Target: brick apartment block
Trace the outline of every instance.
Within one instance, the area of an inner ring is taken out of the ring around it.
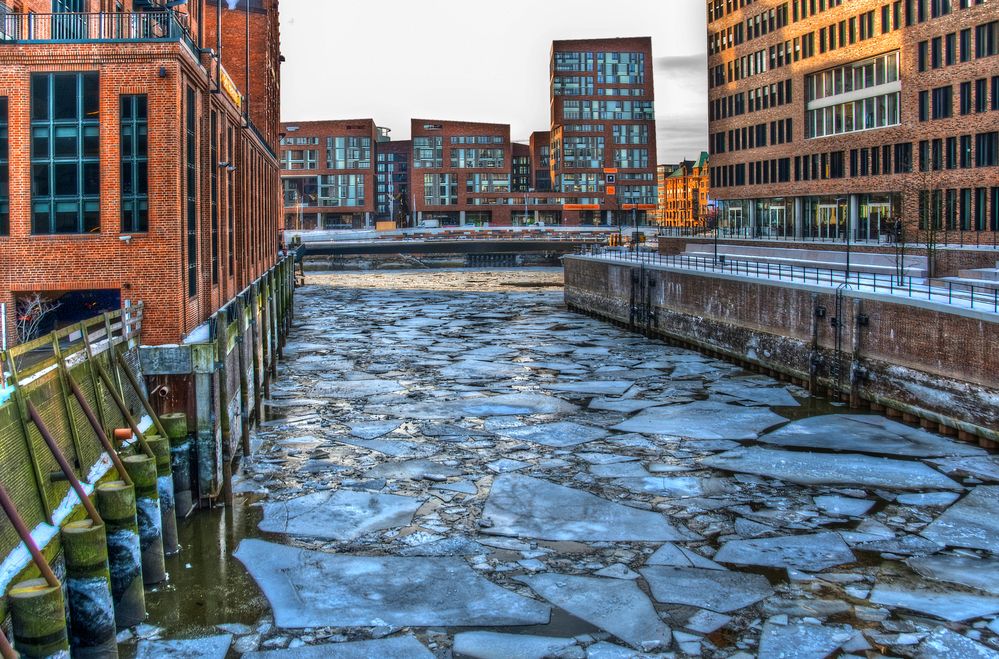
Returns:
[[[741,235],[846,239],[847,233],[857,239],[882,239],[901,223],[910,239],[930,227],[945,232],[947,241],[993,242],[999,229],[999,14],[992,0],[708,0],[710,186],[721,228]]]

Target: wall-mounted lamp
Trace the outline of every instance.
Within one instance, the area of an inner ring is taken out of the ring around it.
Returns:
[[[232,164],[227,161],[221,161],[217,164],[219,168],[228,168],[232,167]]]
[[[227,167],[227,171],[231,172],[235,172],[237,168],[234,165],[230,164]]]
[[[161,78],[166,78],[168,74],[167,68],[165,66],[161,66],[158,71],[158,76]]]

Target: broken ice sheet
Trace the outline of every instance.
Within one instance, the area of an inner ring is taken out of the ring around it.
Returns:
[[[352,435],[361,439],[375,439],[392,432],[401,426],[400,421],[370,421],[368,422],[357,422],[348,424]]]
[[[893,456],[930,457],[939,456],[977,456],[986,453],[981,448],[946,438],[875,415],[824,415],[795,421],[759,438],[761,442],[783,446],[869,453]]]
[[[636,509],[601,498],[589,493],[531,477],[510,474],[498,477],[493,484],[482,515],[491,525],[483,529],[485,533],[517,537],[521,536],[550,540],[612,541],[669,541],[691,539],[686,535],[673,528],[660,513]]]
[[[396,626],[496,626],[548,624],[551,608],[536,601],[505,590],[477,574],[460,558],[363,557],[310,551],[253,539],[242,540],[234,556],[244,564],[271,604],[277,626],[282,628]]]
[[[548,657],[568,657],[571,649],[575,648],[578,656],[584,655],[574,638],[560,638],[521,634],[514,634],[480,631],[455,633],[453,650],[457,655],[472,657],[476,659],[542,659]]]
[[[349,540],[374,531],[408,525],[422,504],[422,500],[411,497],[349,490],[328,491],[324,490],[286,501],[268,502],[263,505],[265,518],[258,525],[261,531],[338,540]]]
[[[704,568],[714,570],[726,570],[723,566],[689,549],[679,547],[670,543],[666,543],[646,560],[646,565],[659,566],[688,567]]]
[[[570,393],[590,394],[601,395],[622,395],[634,385],[634,381],[628,380],[595,380],[593,381],[566,382],[550,385],[546,388],[556,391]]]
[[[725,543],[713,558],[716,562],[743,565],[755,565],[782,568],[792,567],[807,571],[820,571],[834,566],[855,562],[855,556],[847,545],[837,533],[824,532],[815,534],[773,537],[769,538],[745,540],[735,540]]]
[[[432,444],[403,441],[376,439],[366,440],[336,436],[332,439],[339,443],[366,449],[394,457],[405,457],[426,456],[438,452]]]
[[[824,454],[753,447],[736,449],[722,454],[702,458],[701,463],[707,466],[734,472],[750,473],[807,485],[833,484],[842,485],[855,485],[907,490],[930,489],[962,489],[959,484],[920,462],[898,460],[853,454]]]
[[[601,429],[572,422],[557,422],[551,423],[527,425],[495,431],[500,435],[554,447],[569,447],[594,441],[606,437],[609,433]]]
[[[648,598],[633,581],[626,580],[547,573],[536,575],[514,577],[516,580],[526,584],[551,603],[573,615],[607,631],[633,647],[646,650],[668,646],[670,641],[670,630],[661,620]]]
[[[425,402],[391,406],[370,406],[366,411],[370,413],[408,419],[433,419],[544,414],[568,414],[578,411],[578,406],[558,398],[541,394],[523,393],[479,396],[444,402]]]
[[[874,505],[874,501],[843,496],[829,495],[813,497],[814,502],[820,509],[829,514],[834,515],[841,515],[855,517],[861,516],[865,513]]]
[[[952,546],[985,549],[999,554],[999,517],[995,514],[999,507],[999,486],[978,486],[963,499],[949,508],[939,517],[921,531],[922,535],[937,543]]]
[[[208,637],[186,640],[140,640],[137,647],[136,659],[225,659],[229,650],[233,637],[230,633]]]
[[[721,613],[727,613],[747,607],[772,595],[774,591],[765,576],[746,572],[722,571],[710,569],[652,566],[639,569],[646,580],[656,601],[663,603],[688,605]]]
[[[764,626],[760,641],[759,656],[769,659],[824,659],[853,638],[853,628],[848,625],[821,625],[802,622],[787,624],[778,624],[768,621]]]
[[[383,463],[365,472],[365,477],[410,480],[430,479],[435,480],[442,480],[462,474],[457,469],[428,460],[422,459],[415,459],[401,462],[389,462]]]
[[[611,411],[629,414],[644,409],[663,405],[663,401],[640,399],[633,398],[617,399],[603,397],[601,398],[593,398],[588,405],[589,409],[604,411]]]
[[[316,391],[331,398],[349,399],[353,400],[367,398],[374,395],[404,391],[407,387],[396,381],[373,379],[366,379],[362,380],[338,381],[321,381],[316,384]]]
[[[923,577],[939,581],[959,584],[984,591],[994,595],[999,595],[999,559],[993,558],[974,558],[961,556],[938,554],[939,555],[911,558],[906,561],[909,566]]]
[[[931,615],[952,622],[967,620],[992,615],[999,612],[999,598],[944,589],[931,589],[915,586],[909,588],[899,583],[885,584],[878,583],[869,597],[872,603],[886,606],[897,607]]]
[[[915,655],[916,659],[937,659],[945,657],[952,659],[999,659],[999,652],[974,640],[943,627],[939,627],[926,637],[918,647]]]
[[[796,407],[800,404],[784,387],[772,386],[775,382],[767,378],[768,382],[746,378],[734,378],[729,380],[715,382],[708,388],[712,393],[725,395],[737,400],[750,402],[755,404],[776,407]]]
[[[947,474],[957,474],[970,476],[986,482],[999,482],[999,463],[991,456],[976,457],[948,458],[931,460],[930,462],[938,467]]]
[[[294,648],[251,652],[243,655],[243,659],[370,659],[376,657],[380,659],[433,659],[434,655],[430,652],[412,635],[398,637],[361,641],[298,647]]]
[[[469,380],[494,380],[514,377],[526,373],[526,369],[521,365],[499,362],[493,362],[477,360],[464,360],[439,370],[440,377],[448,379]]]
[[[787,420],[765,408],[732,405],[716,401],[697,401],[697,402],[648,409],[611,428],[619,431],[676,436],[707,440],[716,439],[756,439],[758,433]]]

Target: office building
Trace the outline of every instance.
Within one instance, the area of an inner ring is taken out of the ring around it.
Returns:
[[[947,232],[952,240],[991,242],[999,222],[999,20],[994,2],[982,0],[765,0],[754,1],[710,0],[708,4],[710,186],[722,230],[740,235],[832,240],[887,238],[899,221],[910,238],[932,227]]]

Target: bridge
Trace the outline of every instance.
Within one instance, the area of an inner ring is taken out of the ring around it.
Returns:
[[[552,227],[543,229],[462,227],[458,228],[401,230],[384,232],[368,231],[341,232],[337,231],[316,231],[286,232],[286,240],[290,243],[301,241],[299,253],[304,256],[345,256],[391,254],[487,254],[574,253],[581,247],[605,244],[611,235],[623,232],[629,235],[637,230],[649,237],[657,234],[658,228],[610,227]]]

